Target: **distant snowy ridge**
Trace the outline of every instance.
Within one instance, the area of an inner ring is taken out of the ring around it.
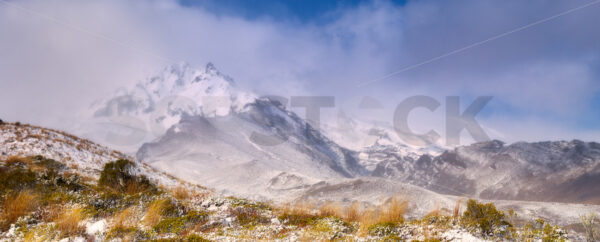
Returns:
[[[379,154],[382,159],[373,173],[374,176],[384,177],[420,186],[438,192],[457,195],[469,195],[489,199],[506,199],[561,202],[592,203],[596,204],[600,203],[600,191],[597,185],[600,181],[600,144],[594,142],[570,141],[536,142],[532,143],[522,142],[506,145],[502,141],[495,140],[459,147],[445,152],[438,156],[423,155],[417,159],[409,157],[399,157],[388,154]]]
[[[393,128],[379,123],[378,124],[366,122],[358,119],[349,117],[342,113],[338,118],[337,125],[324,125],[322,132],[335,142],[342,146],[350,149],[356,151],[361,165],[371,172],[375,170],[378,164],[390,157],[394,157],[401,160],[409,159],[416,160],[423,155],[436,156],[441,154],[446,150],[443,146],[436,144],[421,147],[408,145],[402,140]]]

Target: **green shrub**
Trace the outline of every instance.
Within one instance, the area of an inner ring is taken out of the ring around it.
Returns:
[[[261,211],[258,209],[251,207],[238,207],[231,209],[230,214],[236,218],[240,226],[252,226],[260,224],[265,224],[270,222],[271,221],[267,218],[261,215]]]
[[[168,218],[160,220],[158,224],[154,226],[154,230],[158,233],[160,234],[165,233],[175,233],[175,234],[179,233],[184,229],[185,223],[185,219],[181,217],[179,218],[175,217],[177,218]]]
[[[185,216],[181,217],[174,217],[163,219],[156,225],[153,227],[156,232],[160,234],[163,233],[173,233],[177,234],[182,232],[184,229],[196,224],[204,223],[209,216],[205,213],[194,211],[192,211]]]
[[[121,227],[116,227],[112,229],[106,234],[106,240],[110,240],[118,238],[123,240],[121,241],[145,241],[149,239],[150,237],[148,234],[134,227],[127,228]]]
[[[56,203],[76,201],[78,195],[90,191],[86,185],[81,183],[81,178],[74,173],[60,174],[56,169],[62,169],[61,164],[51,159],[47,159],[41,156],[24,158],[22,157],[13,157],[8,159],[5,166],[0,166],[0,195],[5,196],[12,193],[27,190],[36,193],[39,197],[41,206]]]
[[[383,237],[393,235],[397,235],[397,233],[395,229],[397,225],[396,223],[388,222],[382,222],[373,225],[369,227],[368,231],[370,235],[377,236],[381,236]]]
[[[127,206],[124,201],[124,195],[121,193],[108,190],[102,193],[97,196],[91,197],[88,202],[88,209],[93,211],[97,211],[99,215],[107,215],[112,214],[123,208]]]
[[[505,216],[503,212],[496,209],[495,205],[492,203],[485,203],[487,204],[479,203],[471,198],[467,203],[466,210],[461,218],[464,225],[471,228],[479,228],[484,235],[488,235],[494,232],[495,229],[503,227],[511,227],[512,225],[506,221]]]
[[[135,177],[131,174],[131,170],[136,166],[130,161],[121,159],[114,162],[110,162],[104,165],[102,172],[98,181],[99,186],[116,188],[120,190],[124,190],[126,184]]]
[[[188,236],[185,240],[185,241],[192,242],[210,242],[210,240],[204,238],[199,235],[192,235]]]
[[[176,238],[162,239],[152,240],[150,241],[157,242],[210,242],[211,240],[206,239],[202,237],[199,235],[193,234],[195,235],[190,235],[184,238]]]
[[[26,189],[30,189],[35,187],[37,183],[37,177],[36,173],[30,170],[17,167],[14,168],[0,168],[0,191],[4,192],[9,190],[18,191]]]
[[[135,166],[133,162],[123,159],[119,159],[119,160],[105,164],[101,173],[100,178],[98,181],[98,186],[116,190],[122,192],[126,192],[132,194],[142,192],[157,192],[156,186],[149,181],[144,175],[138,176],[132,173]]]
[[[553,226],[547,223],[546,223],[543,228],[543,232],[542,241],[564,241],[566,237],[566,232],[563,230],[558,226]]]
[[[287,225],[291,225],[301,227],[305,227],[309,225],[312,225],[318,220],[322,218],[319,216],[308,214],[283,214],[278,217],[278,219]]]
[[[58,171],[61,170],[65,169],[66,167],[65,165],[55,160],[46,158],[44,156],[38,155],[36,156],[34,156],[33,159],[37,165],[39,165],[44,167],[47,169],[53,169]]]

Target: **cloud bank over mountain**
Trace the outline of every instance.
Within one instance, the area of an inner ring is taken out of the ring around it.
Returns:
[[[543,1],[461,1],[457,2],[433,1],[409,1],[402,4],[380,1],[330,9],[317,21],[268,16],[251,18],[233,12],[222,15],[203,5],[191,6],[174,1],[117,1],[87,2],[63,0],[53,1],[5,1],[0,4],[0,74],[1,118],[28,122],[68,129],[76,112],[86,108],[96,99],[108,96],[118,87],[128,87],[168,65],[184,60],[195,66],[201,66],[210,61],[225,73],[233,77],[240,88],[261,94],[290,95],[336,95],[336,111],[324,109],[325,115],[335,116],[339,108],[358,117],[372,117],[390,123],[395,105],[410,95],[431,95],[444,104],[444,96],[461,96],[463,110],[475,96],[490,95],[495,97],[478,117],[490,136],[508,141],[581,138],[588,141],[600,138],[599,120],[600,98],[598,30],[600,4],[591,5],[384,79],[363,86],[359,85],[413,65],[421,63],[498,35],[590,3],[586,1],[555,2],[551,4]],[[433,113],[416,109],[409,123],[418,133],[434,128],[443,135],[444,110],[443,105]],[[357,101],[365,96],[375,98],[385,108],[375,113],[360,109]]]

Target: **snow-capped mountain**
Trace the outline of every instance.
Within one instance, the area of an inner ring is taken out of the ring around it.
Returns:
[[[515,199],[539,201],[582,202],[598,202],[597,189],[591,185],[599,180],[598,166],[600,159],[598,144],[577,141],[504,144],[498,141],[485,142],[448,150],[441,146],[414,147],[403,143],[392,127],[364,122],[341,114],[336,127],[324,125],[320,131],[275,100],[264,98],[237,89],[232,79],[222,74],[211,64],[198,71],[183,63],[167,68],[156,76],[140,82],[132,88],[96,105],[93,115],[97,117],[125,117],[148,122],[143,124],[159,138],[142,140],[145,144],[138,143],[136,157],[156,167],[176,175],[183,179],[239,195],[269,198],[286,198],[311,197],[315,190],[325,197],[325,187],[334,187],[370,177],[386,178],[375,183],[407,184],[445,194],[493,199]],[[390,192],[374,189],[360,191],[369,185],[356,190],[370,195],[375,190],[386,193]]]
[[[148,126],[159,138],[148,142],[139,149],[136,156],[148,163],[177,175],[182,178],[219,189],[249,195],[271,193],[276,193],[283,188],[277,186],[269,187],[269,181],[277,177],[281,178],[281,173],[294,174],[308,181],[316,179],[351,177],[368,174],[358,162],[355,152],[341,147],[329,139],[277,101],[266,98],[258,98],[253,94],[237,90],[232,79],[222,74],[210,63],[203,70],[194,70],[186,63],[166,68],[162,73],[138,83],[131,90],[125,91],[106,101],[95,105],[94,117],[126,117],[138,120],[148,120]],[[164,133],[159,127],[168,128]]]
[[[184,115],[210,117],[225,116],[231,113],[242,111],[247,104],[252,102],[257,98],[254,94],[237,90],[233,79],[221,73],[210,62],[202,69],[191,68],[186,62],[166,67],[162,72],[140,81],[131,88],[118,90],[113,97],[95,102],[82,116],[93,117],[93,121],[81,127],[79,132],[104,144],[115,146],[122,150],[133,152],[141,145],[163,135],[167,129],[181,120]]]
[[[178,124],[169,129],[165,135],[156,141],[142,145],[136,156],[153,165],[195,181],[224,190],[228,190],[249,195],[276,192],[282,188],[270,187],[268,182],[281,176],[282,172],[297,174],[307,180],[350,177],[366,175],[366,171],[358,164],[354,152],[340,147],[317,131],[306,122],[274,101],[266,99],[258,99],[246,106],[246,111],[234,113],[221,117],[187,116]]]
[[[98,105],[99,107],[93,114],[98,117],[125,114],[143,118],[148,118],[157,123],[169,127],[178,122],[182,115],[223,116],[233,112],[240,112],[246,104],[252,102],[255,98],[252,93],[237,91],[233,79],[219,72],[212,63],[208,63],[204,68],[199,70],[191,67],[186,63],[181,63],[176,65],[171,65],[158,74],[137,83],[133,89],[126,91],[122,91],[107,101]],[[183,102],[180,106],[176,101]],[[182,98],[182,100],[175,99]]]

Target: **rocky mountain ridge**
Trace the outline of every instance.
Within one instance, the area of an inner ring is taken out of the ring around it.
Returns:
[[[570,141],[505,144],[497,140],[448,149],[435,145],[428,147],[414,147],[404,144],[390,127],[378,126],[344,117],[345,127],[332,128],[326,125],[320,132],[279,102],[236,89],[233,80],[220,72],[211,64],[197,71],[184,63],[169,67],[155,76],[137,84],[133,89],[97,105],[96,116],[120,114],[150,121],[149,127],[158,125],[166,130],[157,133],[159,138],[148,141],[137,150],[136,157],[187,180],[208,185],[228,193],[249,195],[265,198],[289,197],[290,192],[299,196],[314,184],[333,179],[355,179],[378,177],[427,189],[438,193],[481,198],[555,202],[598,203],[600,194],[593,184],[600,180],[598,169],[600,159],[597,142]],[[214,107],[207,97],[218,98],[218,105]],[[168,100],[161,109],[161,100]],[[173,96],[184,98],[168,99]]]

